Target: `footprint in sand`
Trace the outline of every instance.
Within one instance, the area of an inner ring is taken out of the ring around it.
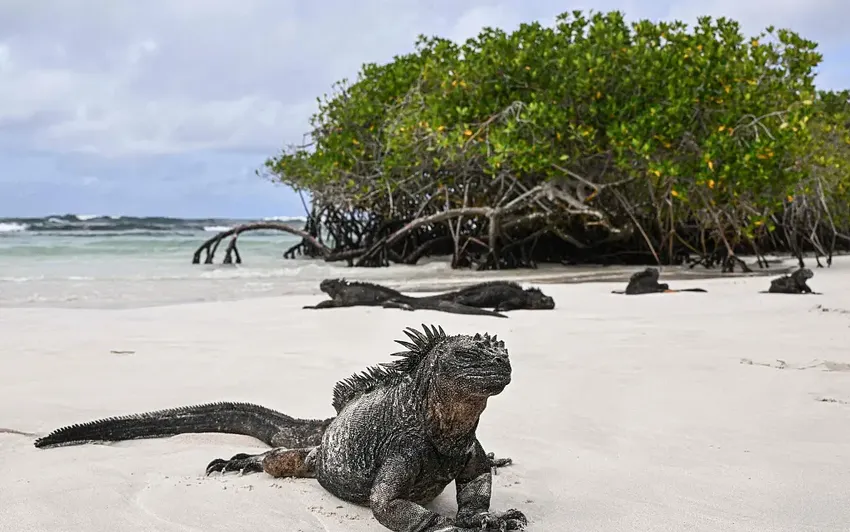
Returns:
[[[788,364],[783,360],[777,359],[775,363],[763,362],[756,362],[750,359],[742,358],[739,363],[746,365],[753,365],[769,367],[777,369],[790,369],[801,370],[812,369],[822,367],[823,371],[836,372],[850,372],[850,363],[837,362],[831,361],[823,361],[815,360],[807,364]]]
[[[39,435],[32,433],[26,432],[13,429],[5,428],[0,427],[0,434],[12,434],[25,436],[30,437],[35,437]]]
[[[847,401],[839,399],[824,397],[816,400],[819,402],[827,403],[831,403],[843,405],[850,405],[850,401]]]
[[[819,304],[812,308],[812,311],[819,311],[824,313],[845,314],[850,314],[850,310],[837,308],[833,308],[825,307]]]

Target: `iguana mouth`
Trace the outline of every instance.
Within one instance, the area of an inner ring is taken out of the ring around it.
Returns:
[[[555,303],[553,298],[549,297],[546,298],[541,300],[541,302],[539,306],[540,309],[552,309],[555,307]]]
[[[469,375],[464,379],[472,382],[474,386],[479,387],[485,391],[502,390],[510,383],[512,379],[510,371],[504,371],[494,370],[496,371],[479,372],[473,375]]]

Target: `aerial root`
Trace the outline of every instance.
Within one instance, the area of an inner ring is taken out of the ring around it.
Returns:
[[[280,222],[254,222],[240,225],[217,234],[200,245],[193,255],[192,264],[201,264],[201,255],[204,254],[204,264],[213,264],[214,256],[221,242],[227,238],[231,238],[226,250],[225,263],[232,263],[235,256],[236,263],[241,263],[241,257],[236,246],[238,236],[246,232],[262,230],[278,231],[300,236],[303,242],[307,242],[318,250],[321,255],[326,256],[330,255],[330,250],[320,242],[317,238],[305,231]]]

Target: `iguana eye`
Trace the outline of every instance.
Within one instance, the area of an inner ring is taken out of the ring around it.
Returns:
[[[471,349],[461,349],[456,352],[457,357],[462,359],[471,360],[476,359],[481,357],[480,351]]]

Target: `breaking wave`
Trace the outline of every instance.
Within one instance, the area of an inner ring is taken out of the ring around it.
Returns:
[[[105,236],[110,233],[125,234],[152,234],[214,232],[224,231],[236,225],[252,221],[241,219],[202,218],[190,219],[167,217],[143,217],[83,214],[65,214],[34,218],[0,218],[0,234],[7,235],[25,233],[60,233],[69,236],[83,236],[92,235]],[[305,221],[305,217],[292,217],[280,216],[264,218],[264,221],[279,221],[297,226]]]

